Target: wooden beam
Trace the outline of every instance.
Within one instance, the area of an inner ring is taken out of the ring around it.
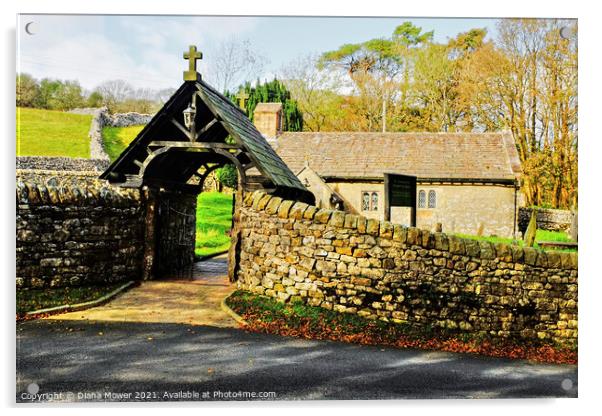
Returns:
[[[192,142],[170,141],[151,141],[148,146],[167,147],[173,148],[174,150],[184,148],[207,149],[209,150],[214,149],[239,149],[239,145],[233,145],[224,143],[210,142]]]
[[[204,126],[201,130],[196,133],[195,141],[199,139],[200,136],[208,130],[216,123],[217,123],[217,119],[215,118],[213,118],[209,123]]]
[[[191,141],[192,141],[192,137],[190,131],[188,130],[178,122],[175,118],[170,118],[171,122],[182,132],[183,132],[186,137]]]
[[[153,178],[143,178],[143,184],[150,186],[148,187],[173,189],[191,193],[199,193],[202,189],[202,187],[197,185],[192,185],[185,183],[175,181]]]

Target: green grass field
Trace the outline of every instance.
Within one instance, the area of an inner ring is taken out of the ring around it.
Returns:
[[[88,136],[92,116],[66,113],[66,112],[24,108],[17,108],[16,121],[16,133],[17,138],[16,149],[17,156],[59,156],[89,158],[90,154],[90,140]]]
[[[535,241],[547,241],[568,242],[572,241],[566,233],[538,229],[536,232],[536,236]],[[478,236],[463,234],[455,234],[456,236],[464,238],[487,241],[494,243],[514,244],[516,242],[512,239],[508,238],[494,237]],[[555,249],[553,250],[566,251],[576,251],[576,249],[569,248],[565,249]],[[523,247],[524,243],[522,240],[517,240],[516,244]],[[534,247],[539,248],[538,244],[535,243]]]
[[[103,142],[104,148],[112,163],[123,151],[144,127],[145,126],[139,125],[138,126],[120,127],[106,127],[102,129]]]
[[[218,192],[205,192],[198,195],[197,208],[196,241],[195,254],[202,256],[206,256],[227,250],[230,245],[230,238],[227,232],[231,229],[232,213],[232,195],[223,194]]]

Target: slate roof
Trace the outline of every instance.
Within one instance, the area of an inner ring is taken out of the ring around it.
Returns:
[[[127,178],[136,177],[140,169],[140,163],[144,161],[148,155],[148,146],[153,141],[175,141],[180,142],[189,140],[170,122],[172,117],[184,125],[182,111],[187,107],[193,94],[198,93],[196,121],[197,128],[201,128],[215,118],[219,121],[212,126],[206,142],[224,142],[226,136],[231,135],[244,152],[244,156],[254,162],[255,166],[269,187],[273,187],[288,195],[312,196],[263,137],[244,113],[229,100],[202,80],[185,82],[174,94],[124,151],[101,176],[102,179],[108,179],[118,183],[125,183]],[[185,183],[205,163],[216,162],[221,156],[206,152],[166,152],[152,161],[145,173],[142,182],[153,180],[161,180],[170,183]]]
[[[278,155],[245,114],[230,101],[203,81],[198,81],[197,86],[203,97],[204,101],[214,114],[224,121],[224,126],[229,133],[243,144],[248,151],[258,170],[269,178],[275,185],[307,191],[300,181]]]
[[[341,132],[309,133],[285,132],[271,143],[279,155],[294,173],[301,171],[306,161],[312,169],[324,178],[333,178],[382,179],[384,173],[393,173],[411,175],[420,178],[513,180],[521,174],[520,162],[513,138],[510,133],[369,133]]]

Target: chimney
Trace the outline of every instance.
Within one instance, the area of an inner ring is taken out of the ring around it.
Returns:
[[[258,103],[254,111],[253,120],[254,118],[254,125],[263,136],[269,139],[277,137],[282,131],[282,103]]]

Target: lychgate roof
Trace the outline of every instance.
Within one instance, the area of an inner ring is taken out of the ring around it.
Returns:
[[[225,97],[199,78],[195,81],[186,81],[182,85],[119,157],[100,177],[127,186],[187,187],[200,168],[212,168],[233,162],[245,176],[243,186],[248,190],[262,188],[277,194],[303,200],[312,199],[311,195],[258,131],[245,114]],[[183,111],[193,103],[196,109],[193,134],[185,126]],[[244,174],[252,168],[260,174],[251,177]],[[234,143],[225,141],[228,136],[232,136]]]
[[[520,176],[521,170],[518,154],[511,134],[503,132],[497,133],[363,133],[343,132],[309,133],[285,132],[279,136],[273,145],[278,154],[294,172],[298,173],[306,163],[321,176],[326,178],[371,179],[382,179],[384,173],[395,173],[415,176],[419,178],[492,180],[511,181]]]

